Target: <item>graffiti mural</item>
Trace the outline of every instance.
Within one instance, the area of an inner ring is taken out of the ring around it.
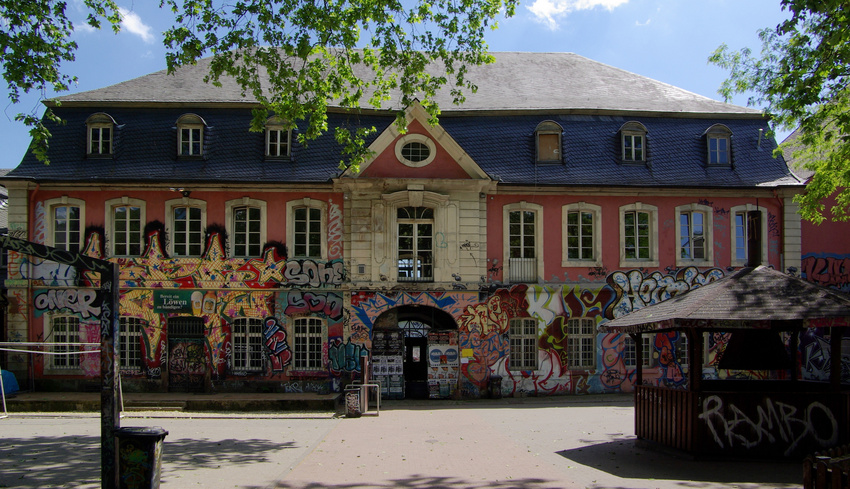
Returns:
[[[343,298],[338,294],[330,292],[318,292],[294,290],[287,293],[286,305],[284,307],[284,314],[288,316],[299,315],[311,313],[323,315],[333,320],[340,320],[343,316]]]
[[[86,289],[53,289],[49,290],[38,290],[34,292],[34,304],[37,317],[45,312],[50,311],[67,310],[85,319],[99,316],[101,312],[101,297],[96,290]]]
[[[810,254],[803,257],[801,275],[805,280],[822,286],[834,288],[846,292],[850,292],[850,256],[844,255],[823,254],[819,255]]]
[[[340,337],[329,340],[328,356],[332,373],[351,372],[362,372],[362,367],[361,358],[365,357],[369,358],[369,349],[362,345],[352,343],[350,337],[345,344]]]
[[[264,320],[264,343],[267,349],[267,353],[271,363],[273,372],[283,372],[284,368],[290,364],[292,356],[292,352],[286,342],[287,338],[286,332],[276,317],[269,317]]]

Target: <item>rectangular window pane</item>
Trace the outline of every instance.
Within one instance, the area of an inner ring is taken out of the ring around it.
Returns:
[[[509,327],[509,333],[510,355],[508,365],[508,369],[523,370],[533,370],[537,369],[537,356],[538,352],[537,341],[537,321],[532,318],[519,318],[510,320]]]

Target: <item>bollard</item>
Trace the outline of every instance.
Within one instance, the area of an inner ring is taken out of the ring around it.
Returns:
[[[160,484],[162,449],[163,441],[168,432],[160,427],[127,427],[115,429],[118,472],[118,487],[122,489],[150,489],[159,488]]]

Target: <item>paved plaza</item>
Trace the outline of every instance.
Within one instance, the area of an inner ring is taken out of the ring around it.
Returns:
[[[470,401],[384,402],[379,415],[348,419],[325,413],[254,413],[247,415],[228,413],[134,413],[121,419],[121,426],[160,426],[169,432],[164,443],[162,487],[168,489],[197,487],[258,489],[464,488],[527,489],[560,488],[789,488],[802,486],[802,466],[797,462],[696,461],[635,446],[632,395],[604,395]],[[100,488],[100,419],[98,413],[62,414],[12,413],[0,422],[3,443],[0,448],[0,488]]]

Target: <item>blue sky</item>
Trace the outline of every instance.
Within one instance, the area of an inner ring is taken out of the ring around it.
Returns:
[[[520,4],[514,17],[501,20],[499,29],[488,34],[487,39],[491,51],[552,52],[572,52],[603,63],[682,88],[698,94],[720,100],[717,90],[727,74],[723,69],[707,63],[707,58],[722,42],[737,50],[748,46],[757,52],[761,47],[756,33],[761,28],[774,27],[789,15],[780,9],[780,0],[531,0]],[[71,0],[68,7],[69,16],[77,29],[74,36],[79,45],[76,60],[63,66],[63,70],[78,77],[78,84],[69,93],[92,90],[165,69],[165,49],[162,44],[162,32],[170,26],[171,14],[158,8],[159,1],[118,1],[125,13],[122,31],[117,35],[108,30],[95,31],[84,27],[85,12],[81,0]],[[13,119],[18,112],[43,111],[38,94],[23,97],[19,105],[6,104],[0,122],[0,139],[6,156],[0,168],[13,168],[19,163],[29,145],[28,131]],[[746,96],[739,96],[731,102],[746,106]],[[777,137],[781,141],[788,133],[784,132]]]

